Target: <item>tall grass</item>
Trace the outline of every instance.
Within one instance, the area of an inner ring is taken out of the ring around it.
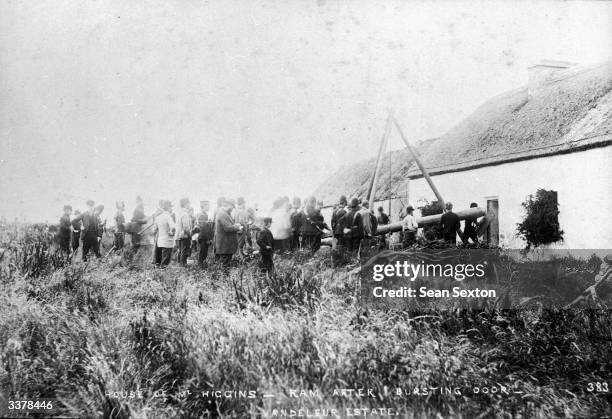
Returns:
[[[3,282],[0,297],[1,388],[5,398],[53,398],[58,401],[55,413],[83,417],[205,417],[259,417],[272,409],[371,407],[390,407],[406,416],[431,417],[436,415],[460,417],[492,416],[513,417],[587,417],[612,415],[610,393],[595,394],[587,390],[588,383],[609,381],[612,347],[612,321],[608,310],[462,310],[434,312],[363,308],[357,302],[356,278],[344,267],[331,266],[331,254],[323,251],[318,257],[278,259],[276,278],[261,276],[254,261],[227,271],[214,265],[207,270],[171,266],[165,270],[154,269],[145,256],[142,263],[115,255],[99,264],[74,263],[29,277],[17,270]],[[443,386],[462,388],[462,394],[397,395],[398,388],[408,391]],[[475,386],[503,386],[521,389],[522,394],[474,394],[467,391]],[[377,396],[358,399],[334,395],[334,390],[344,388],[371,388]],[[290,389],[313,390],[312,396],[298,399],[290,397]],[[220,396],[211,390],[247,392]],[[567,262],[575,270],[576,262]]]

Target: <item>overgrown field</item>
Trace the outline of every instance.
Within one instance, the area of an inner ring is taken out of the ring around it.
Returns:
[[[588,391],[597,383],[612,383],[612,317],[607,310],[496,311],[493,306],[485,311],[469,310],[428,313],[366,309],[358,301],[358,278],[350,272],[358,262],[333,263],[329,249],[312,258],[304,254],[275,259],[280,277],[271,281],[259,275],[255,259],[230,270],[228,277],[218,266],[158,269],[151,267],[148,255],[115,255],[101,261],[67,263],[54,254],[49,235],[42,230],[3,231],[1,247],[7,249],[1,262],[0,323],[1,364],[0,368],[1,416],[7,415],[7,400],[55,399],[55,414],[90,417],[273,417],[274,409],[287,410],[335,408],[342,418],[348,415],[346,408],[389,408],[401,417],[587,417],[612,415],[610,392]],[[374,397],[358,397],[339,394],[338,389],[371,389]],[[290,389],[311,391],[296,399]],[[431,387],[454,389],[441,394]]]

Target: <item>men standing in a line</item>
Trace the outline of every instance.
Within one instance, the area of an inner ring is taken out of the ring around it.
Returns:
[[[456,238],[458,233],[460,238],[462,238],[461,226],[459,216],[452,211],[453,205],[450,201],[445,204],[446,212],[442,216],[440,220],[440,224],[444,241],[452,245],[456,245]]]
[[[71,226],[71,222],[70,217],[72,213],[72,207],[69,205],[65,205],[63,208],[63,214],[60,220],[59,230],[57,235],[59,246],[62,252],[68,255],[70,252]]]
[[[346,196],[342,195],[339,200],[338,204],[335,208],[332,215],[331,224],[333,235],[336,240],[337,246],[342,247],[346,246],[344,235],[344,227],[340,221],[346,213],[347,200]]]
[[[214,235],[215,249],[215,258],[220,261],[227,268],[231,263],[232,258],[238,249],[238,236],[242,231],[242,226],[236,223],[230,213],[234,207],[234,203],[226,199],[217,211],[215,215],[215,231]]]
[[[125,205],[123,201],[116,202],[116,207],[117,211],[114,217],[115,226],[114,239],[114,247],[115,251],[119,251],[123,249],[124,245],[125,229],[125,217],[124,215]]]
[[[256,238],[256,242],[260,249],[261,261],[262,270],[270,275],[272,274],[274,269],[273,258],[273,236],[270,230],[270,226],[272,223],[272,218],[268,217],[263,217],[263,226],[261,230],[257,234]]]
[[[160,201],[161,213],[157,214],[155,218],[155,225],[157,233],[156,244],[155,263],[157,267],[164,268],[170,264],[174,245],[175,223],[172,218],[171,214],[172,204],[169,200]]]
[[[212,241],[214,232],[214,227],[209,218],[208,214],[210,207],[209,201],[200,201],[200,212],[197,217],[198,239],[199,252],[198,253],[198,264],[200,267],[204,267],[208,254],[209,247]]]
[[[413,206],[409,205],[406,209],[406,216],[402,219],[403,247],[408,247],[416,242],[416,237],[418,230],[418,224],[414,215],[414,210]]]
[[[193,228],[192,217],[190,211],[190,203],[188,198],[182,198],[180,201],[180,208],[177,215],[175,240],[178,242],[178,261],[181,266],[187,266],[187,258],[189,257],[191,248],[191,236]]]

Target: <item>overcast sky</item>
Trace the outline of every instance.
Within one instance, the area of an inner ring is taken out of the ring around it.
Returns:
[[[524,85],[527,66],[545,58],[591,63],[609,59],[612,52],[612,2],[449,2],[293,0],[237,1],[220,0],[132,1],[3,0],[0,5],[0,216],[56,221],[65,202],[82,209],[87,198],[106,204],[108,218],[112,218],[115,200],[125,200],[130,213],[137,193],[144,196],[149,214],[155,201],[189,196],[194,202],[204,198],[214,201],[220,195],[245,197],[265,209],[276,195],[307,195],[339,166],[375,155],[389,107],[407,132],[414,141],[439,136],[493,95]],[[400,140],[394,136],[390,147],[400,148]]]

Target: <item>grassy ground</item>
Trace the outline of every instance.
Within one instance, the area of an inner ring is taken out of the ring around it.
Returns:
[[[230,270],[228,275],[214,265],[205,270],[172,266],[163,271],[150,266],[148,253],[131,259],[117,254],[101,261],[65,264],[50,257],[35,257],[27,243],[45,242],[44,233],[29,232],[5,233],[3,246],[8,249],[1,264],[0,325],[2,416],[8,399],[56,399],[56,413],[81,417],[274,417],[274,409],[286,410],[335,408],[341,417],[359,413],[345,408],[391,408],[384,413],[410,417],[587,417],[612,415],[610,392],[589,391],[589,383],[610,383],[612,367],[612,317],[608,311],[462,311],[422,314],[396,310],[365,309],[358,303],[358,278],[348,273],[357,265],[333,266],[329,251],[323,251],[313,259],[303,254],[276,260],[281,280],[275,282],[259,277],[255,260]],[[365,397],[342,395],[339,389],[366,389]],[[311,391],[303,397],[293,397],[292,389]],[[444,395],[430,387],[444,387]],[[398,388],[410,394],[399,397]],[[41,254],[50,250],[43,244]]]

